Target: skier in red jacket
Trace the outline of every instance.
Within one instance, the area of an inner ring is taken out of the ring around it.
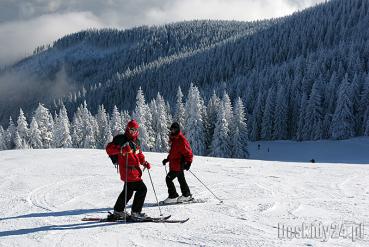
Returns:
[[[145,214],[141,213],[147,191],[147,189],[141,178],[142,172],[140,164],[150,170],[151,165],[146,161],[141,149],[138,137],[138,130],[139,126],[136,120],[131,120],[127,125],[124,134],[119,134],[114,137],[112,142],[107,144],[106,151],[113,163],[117,163],[119,167],[119,171],[121,180],[124,181],[124,187],[115,204],[113,217],[118,218],[124,218],[127,216],[125,208],[126,205],[133,195],[133,192],[136,191],[131,211],[131,218],[136,219],[144,218]]]
[[[193,154],[189,143],[181,131],[178,123],[174,122],[170,128],[170,133],[169,142],[171,146],[168,157],[161,162],[165,165],[168,161],[169,163],[170,170],[166,177],[166,182],[168,189],[168,198],[164,200],[164,203],[170,203],[183,202],[192,200],[192,196],[184,175],[184,170],[189,170],[193,159]],[[178,180],[182,194],[180,197],[177,192],[173,181],[177,176]]]

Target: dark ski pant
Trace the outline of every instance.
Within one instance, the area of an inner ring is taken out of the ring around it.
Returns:
[[[167,174],[166,178],[166,182],[168,189],[169,198],[174,198],[179,197],[174,184],[173,181],[177,176],[181,191],[183,196],[187,196],[186,197],[191,195],[190,190],[186,181],[183,171],[171,171]]]
[[[124,211],[126,205],[128,201],[132,198],[134,191],[136,191],[133,202],[131,210],[133,211],[131,212],[136,212],[140,213],[142,209],[146,195],[147,191],[147,188],[143,181],[138,181],[140,182],[125,182],[123,190],[120,194],[115,204],[114,209],[116,211],[120,211],[120,212]],[[127,200],[125,203],[125,193],[127,189]]]

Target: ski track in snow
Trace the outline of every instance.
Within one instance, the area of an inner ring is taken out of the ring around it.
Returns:
[[[268,161],[226,159],[203,157],[196,157],[191,170],[224,202],[220,203],[202,184],[187,171],[186,177],[194,196],[207,202],[200,203],[166,206],[160,208],[164,215],[171,214],[173,219],[191,218],[184,224],[143,223],[135,224],[83,222],[79,220],[85,216],[103,216],[113,205],[123,186],[116,171],[103,150],[71,150],[41,150],[1,151],[0,160],[0,246],[166,246],[369,246],[369,212],[369,165],[289,163]],[[353,242],[349,239],[285,239],[278,238],[277,224],[297,226],[303,222],[308,223],[321,222],[327,225],[333,223],[366,223],[364,238]],[[151,173],[159,201],[167,197],[167,189],[165,183],[165,171],[160,164],[166,154],[147,153],[146,157],[153,165]],[[147,171],[143,176],[148,192],[145,203],[151,204],[156,202]],[[143,212],[153,216],[159,215],[158,207],[144,207]],[[179,184],[175,181],[179,193]]]

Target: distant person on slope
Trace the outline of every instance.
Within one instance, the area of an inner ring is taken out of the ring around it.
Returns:
[[[164,166],[168,161],[169,163],[170,170],[166,177],[166,182],[168,189],[169,197],[162,202],[166,203],[171,203],[184,202],[192,200],[192,196],[184,175],[184,170],[189,170],[193,159],[193,154],[189,143],[185,137],[180,130],[180,125],[175,121],[170,128],[170,133],[169,140],[170,148],[169,155],[162,162]],[[173,180],[177,177],[179,182],[182,194],[180,198],[177,192]]]
[[[112,142],[108,143],[106,150],[107,153],[113,162],[117,162],[119,166],[119,171],[121,180],[124,181],[124,187],[117,200],[114,207],[114,214],[111,216],[117,219],[126,217],[127,216],[125,208],[127,203],[133,195],[134,191],[136,191],[131,211],[131,218],[139,220],[147,216],[141,212],[147,192],[147,188],[141,178],[142,172],[140,164],[150,170],[151,165],[146,161],[141,149],[138,137],[139,133],[138,130],[139,126],[136,120],[131,120],[127,125],[124,134],[119,134],[114,137]]]

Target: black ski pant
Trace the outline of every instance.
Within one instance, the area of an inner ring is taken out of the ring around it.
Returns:
[[[167,174],[166,178],[166,182],[168,189],[169,198],[174,198],[179,197],[174,184],[173,181],[177,176],[181,191],[183,196],[187,196],[186,197],[191,195],[190,190],[186,181],[183,171],[171,171]]]
[[[114,209],[116,211],[124,211],[126,205],[128,201],[132,198],[134,191],[136,191],[133,202],[131,211],[140,213],[142,209],[145,199],[147,191],[147,188],[143,181],[139,181],[137,182],[125,182],[123,190],[120,194],[115,204]],[[127,200],[125,203],[125,194],[127,190]]]

